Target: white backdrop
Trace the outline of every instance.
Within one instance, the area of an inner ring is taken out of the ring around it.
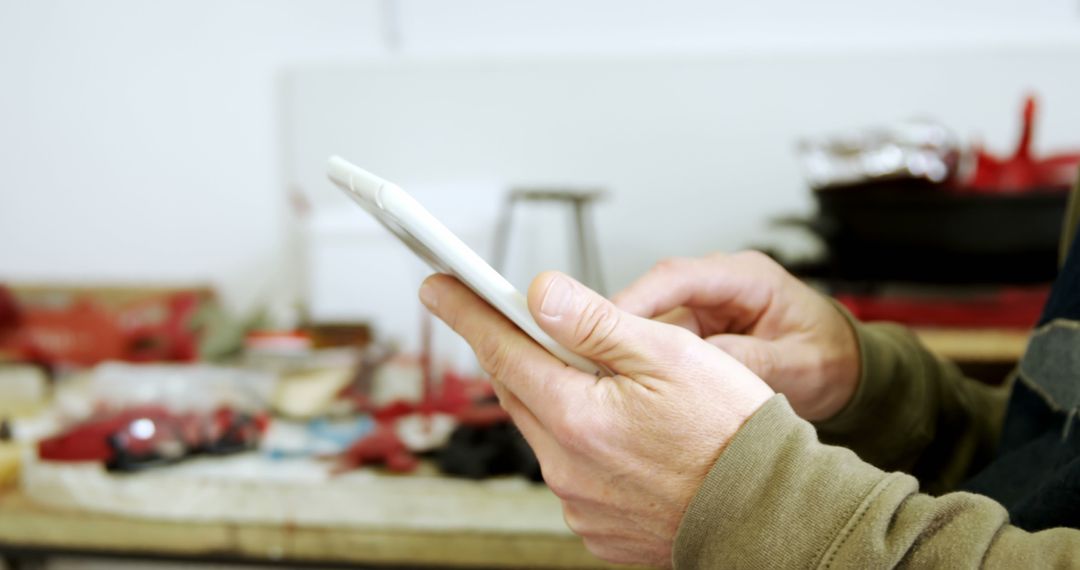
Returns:
[[[313,60],[353,59],[383,53],[377,2],[341,0],[286,1],[140,0],[0,0],[0,281],[192,282],[217,284],[235,306],[248,307],[275,295],[289,271],[282,266],[286,212],[280,159],[281,145],[276,83],[282,65]]]
[[[792,159],[793,137],[932,112],[967,133],[981,132],[997,150],[1013,140],[1018,99],[1027,87],[1044,93],[1043,145],[1075,143],[1080,85],[1076,78],[1080,15],[1076,0],[912,0],[897,4],[851,0],[762,0],[757,2],[590,0],[159,0],[0,0],[0,281],[211,281],[239,306],[293,294],[301,271],[290,263],[286,188],[295,181],[314,194],[313,175],[330,145],[409,183],[482,180],[600,182],[618,193],[600,214],[609,280],[616,286],[660,256],[739,246],[760,236],[765,215],[807,205]],[[457,67],[492,70],[494,58],[512,83],[497,88],[492,77],[481,81],[510,96],[533,88],[551,98],[498,102],[488,110],[456,106],[469,87],[451,77],[448,92],[372,93],[374,109],[326,92],[334,81],[355,86],[367,69],[382,78],[384,88],[428,85]],[[332,109],[306,111],[314,122],[294,141],[283,124],[288,113],[325,96],[355,121],[367,117],[395,145],[369,152],[359,132],[332,132],[325,119]],[[304,101],[283,101],[282,70],[288,74]],[[690,197],[702,206],[688,212],[669,209],[675,199]],[[545,77],[576,82],[566,89],[537,83]],[[508,134],[493,124],[496,119],[517,130]],[[462,115],[434,116],[436,108]],[[666,80],[683,91],[650,82]]]
[[[321,214],[362,213],[324,179],[325,157],[337,153],[410,189],[466,180],[500,180],[506,185],[554,185],[605,186],[612,195],[596,212],[606,280],[617,290],[666,255],[697,255],[775,240],[766,221],[777,214],[809,211],[811,203],[793,149],[798,138],[918,116],[937,117],[966,137],[978,134],[1000,153],[1013,150],[1022,98],[1031,89],[1044,95],[1037,137],[1041,150],[1068,141],[1080,142],[1080,83],[1070,70],[1080,69],[1080,48],[1009,51],[936,50],[933,54],[875,50],[869,53],[776,53],[752,57],[730,55],[627,58],[604,57],[406,59],[353,66],[303,67],[285,75],[289,178],[310,197]],[[341,260],[332,277],[340,304],[315,302],[326,316],[360,315],[386,301],[386,295],[349,296],[348,291],[362,291],[371,266]],[[513,281],[523,288],[532,274],[547,268],[545,245],[566,234],[557,217],[532,226],[517,241]],[[475,227],[467,227],[471,213],[493,206],[489,187],[457,184],[453,199],[444,196],[432,210],[469,231],[483,232],[488,217],[477,215]],[[415,281],[400,280],[403,302],[413,302]],[[412,328],[416,318],[409,312],[406,323]],[[330,290],[320,281],[320,295]]]

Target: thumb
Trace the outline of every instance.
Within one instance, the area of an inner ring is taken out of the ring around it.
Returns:
[[[621,310],[609,301],[563,273],[551,271],[540,274],[532,283],[528,292],[528,306],[537,324],[557,342],[568,349],[596,362],[606,364],[615,371],[623,373],[652,371],[680,353],[678,341],[686,342],[682,335],[698,338],[679,327],[641,318]]]
[[[750,336],[733,334],[720,334],[706,338],[708,342],[721,349],[737,360],[763,380],[771,383],[771,378],[776,371],[779,357],[776,344],[770,341]]]

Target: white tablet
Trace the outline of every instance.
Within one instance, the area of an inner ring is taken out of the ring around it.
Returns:
[[[602,368],[558,344],[537,325],[529,312],[526,299],[509,282],[401,188],[358,167],[334,155],[328,162],[328,177],[436,271],[453,275],[504,315],[549,352],[567,364],[591,374],[601,374]]]

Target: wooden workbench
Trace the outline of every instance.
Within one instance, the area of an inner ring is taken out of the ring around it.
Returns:
[[[252,524],[168,522],[45,507],[31,501],[16,489],[0,491],[0,555],[49,555],[70,554],[177,559],[297,564],[353,564],[378,567],[543,568],[609,568],[586,551],[577,537],[536,534],[419,531],[395,529],[371,530]]]
[[[966,376],[994,385],[1002,383],[1008,376],[1022,356],[1028,341],[1029,331],[1013,329],[961,329],[939,328],[914,328],[914,332],[924,344],[933,352],[956,363]]]
[[[960,363],[969,362],[1017,362],[1022,355],[1028,341],[1029,331],[1014,329],[961,329],[939,328],[914,328],[914,332],[926,346],[936,353],[946,358]]]
[[[0,555],[24,555],[83,554],[192,560],[220,560],[288,564],[355,564],[370,567],[551,568],[609,568],[589,554],[576,536],[514,531],[464,531],[391,528],[356,528],[227,522],[182,522],[130,517],[45,506],[33,502],[16,489],[0,490]],[[1029,334],[1025,331],[995,330],[916,329],[916,334],[932,351],[965,365],[1010,367],[1021,357]]]

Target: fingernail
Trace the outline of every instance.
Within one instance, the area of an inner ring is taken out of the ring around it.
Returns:
[[[433,310],[437,307],[437,301],[434,289],[435,288],[426,281],[421,286],[419,292],[419,296],[422,302],[428,309]]]
[[[549,285],[541,304],[540,311],[543,315],[553,318],[558,318],[568,309],[571,302],[573,292],[571,283],[564,277],[559,276],[554,278]]]

